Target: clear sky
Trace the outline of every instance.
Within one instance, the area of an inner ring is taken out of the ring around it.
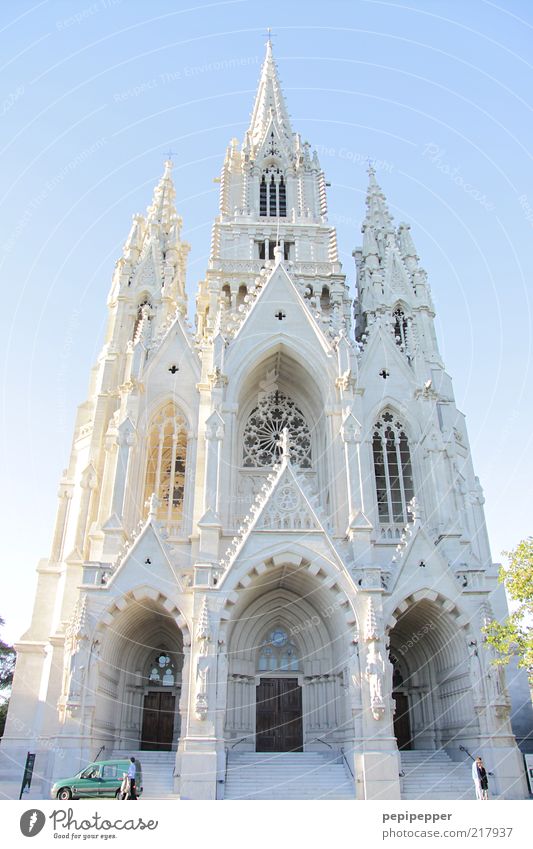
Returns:
[[[460,408],[466,413],[475,467],[485,489],[487,519],[494,560],[532,531],[531,270],[533,266],[533,50],[533,6],[526,0],[407,0],[355,0],[320,2],[232,0],[225,2],[94,0],[19,0],[0,4],[0,169],[0,264],[3,296],[0,339],[2,351],[2,566],[0,613],[6,620],[4,637],[15,640],[30,622],[37,560],[49,554],[60,474],[68,459],[76,406],[85,400],[90,370],[101,344],[111,275],[135,212],[146,210],[168,149],[174,151],[177,206],[184,219],[184,238],[192,244],[187,282],[191,300],[206,268],[212,220],[217,213],[218,187],[215,183],[229,139],[244,136],[264,52],[266,27],[272,27],[274,50],[293,125],[317,149],[329,183],[329,220],[337,226],[340,254],[353,291],[353,247],[361,243],[367,156],[373,159],[396,221],[408,220],[423,264],[428,271],[436,308],[439,341]]]

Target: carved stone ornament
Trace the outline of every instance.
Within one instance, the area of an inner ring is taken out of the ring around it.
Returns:
[[[377,721],[383,718],[385,711],[385,705],[383,697],[384,672],[383,667],[383,661],[379,652],[372,651],[368,656],[366,668],[366,676],[369,684],[370,696],[370,705],[373,718]]]
[[[197,664],[196,685],[195,714],[197,719],[203,721],[207,718],[208,710],[208,692],[207,688],[208,684],[209,664],[207,657],[200,657]]]
[[[289,434],[289,447],[292,462],[302,468],[311,468],[311,435],[303,414],[293,401],[278,389],[260,397],[258,405],[252,410],[245,428],[243,442],[243,467],[272,467],[278,460],[282,452],[281,437],[283,430],[287,427]]]

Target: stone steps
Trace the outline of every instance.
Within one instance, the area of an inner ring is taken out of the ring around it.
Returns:
[[[327,754],[309,752],[311,753],[228,753],[224,799],[355,799],[355,793],[352,779],[341,760],[335,753]]]
[[[173,775],[175,763],[176,752],[143,751],[119,751],[115,750],[109,758],[129,757],[133,756],[141,762],[142,768],[143,791],[142,798],[150,800],[163,800],[180,799],[179,795],[174,792],[174,779]]]
[[[475,792],[471,775],[470,764],[463,762],[454,762],[444,750],[432,751],[412,750],[400,752],[401,765],[404,776],[401,781],[402,791],[402,799],[409,800],[442,799],[446,800],[475,799]]]

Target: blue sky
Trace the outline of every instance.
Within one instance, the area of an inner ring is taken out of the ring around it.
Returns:
[[[317,149],[329,183],[329,219],[337,226],[340,254],[352,289],[355,281],[351,250],[361,242],[367,156],[373,159],[396,221],[409,220],[422,263],[428,271],[437,313],[437,334],[460,408],[466,413],[475,466],[485,490],[487,522],[495,559],[532,531],[531,272],[533,256],[533,171],[530,144],[533,133],[533,13],[529,2],[333,0],[329,2],[140,2],[119,0],[19,2],[1,4],[0,151],[0,262],[3,297],[0,340],[2,348],[2,509],[4,553],[0,613],[6,620],[5,637],[15,640],[29,623],[37,560],[49,554],[59,477],[67,463],[76,406],[86,398],[89,372],[101,344],[111,275],[134,213],[147,207],[167,150],[174,151],[177,206],[184,219],[184,236],[192,245],[187,280],[191,301],[207,264],[212,219],[217,213],[218,187],[215,183],[229,139],[245,132],[263,56],[266,27],[272,27],[274,50],[294,128]]]

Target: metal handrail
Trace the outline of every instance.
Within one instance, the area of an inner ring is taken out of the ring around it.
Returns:
[[[241,742],[243,742],[247,740],[248,738],[249,737],[245,736],[234,742],[230,747],[226,747],[229,752],[229,749],[232,749]]]
[[[224,778],[218,781],[218,784],[224,784],[224,787],[227,782],[228,760],[228,756],[230,749],[232,749],[241,742],[245,741],[249,738],[243,737],[233,743],[230,747],[225,746],[224,750],[225,754],[225,761]],[[218,787],[217,789],[217,797],[218,795]]]
[[[459,745],[459,750],[465,752],[474,762],[476,759],[463,745]],[[495,776],[493,772],[488,771],[487,774],[491,776]]]
[[[351,775],[353,780],[355,781],[355,776],[352,770],[347,758],[343,747],[342,746],[340,750],[344,761]]]
[[[332,750],[334,750],[334,747],[326,741],[320,738],[317,737],[310,741],[313,742],[318,742],[323,744],[327,746]]]

